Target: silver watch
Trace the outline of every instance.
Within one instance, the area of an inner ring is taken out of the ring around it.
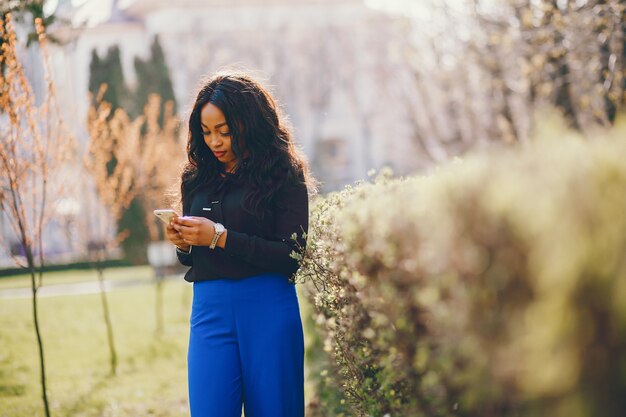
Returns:
[[[214,228],[215,232],[213,238],[209,247],[210,249],[214,249],[220,236],[224,233],[225,229],[225,227],[220,223],[214,223]]]

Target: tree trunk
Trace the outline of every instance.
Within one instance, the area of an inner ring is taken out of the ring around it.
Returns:
[[[31,283],[33,307],[34,324],[38,346],[41,375],[42,396],[44,404],[45,414],[46,417],[50,417],[51,415],[47,395],[46,378],[43,343],[39,325],[37,297],[38,287],[36,281],[34,260],[30,248],[26,247],[26,253],[28,265],[31,275]]]
[[[97,270],[98,274],[98,278],[100,286],[100,292],[104,316],[105,323],[107,330],[108,343],[110,352],[110,356],[111,374],[116,376],[117,362],[117,357],[114,340],[114,333],[107,300],[104,283],[104,278],[103,269],[100,263],[98,263]]]
[[[161,267],[155,267],[156,276],[155,274],[156,284],[155,288],[156,292],[155,312],[156,316],[156,334],[159,335],[163,332],[163,304],[162,300],[163,296],[162,294],[163,280],[163,273]]]

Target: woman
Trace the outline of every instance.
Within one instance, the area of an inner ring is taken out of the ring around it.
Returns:
[[[300,264],[290,254],[304,250],[308,225],[308,198],[314,187],[305,159],[295,147],[290,133],[270,93],[249,75],[224,71],[214,76],[200,89],[190,116],[187,148],[188,162],[182,174],[181,188],[183,216],[173,219],[167,229],[167,237],[174,244],[181,264],[191,266],[184,279],[194,284],[188,353],[189,402],[192,417],[241,417],[242,402],[246,417],[304,417],[304,340],[298,300],[293,276]]]

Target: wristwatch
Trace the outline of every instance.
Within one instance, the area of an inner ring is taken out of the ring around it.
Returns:
[[[209,247],[210,249],[214,249],[219,238],[223,233],[225,231],[225,227],[220,223],[214,223],[214,228],[215,232],[213,238]]]

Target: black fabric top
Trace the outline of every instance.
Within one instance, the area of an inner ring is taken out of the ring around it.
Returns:
[[[261,220],[243,209],[242,202],[251,187],[244,180],[233,174],[229,174],[226,178],[212,185],[199,188],[191,198],[191,207],[183,207],[183,216],[205,217],[213,221],[223,224],[228,231],[224,249],[216,246],[213,250],[206,246],[193,246],[189,254],[176,250],[179,261],[184,265],[191,267],[183,278],[187,281],[192,282],[222,278],[239,278],[271,272],[282,273],[290,279],[299,267],[299,262],[290,256],[291,252],[305,247],[306,241],[302,235],[308,232],[308,219],[309,215],[308,192],[305,184],[287,184],[277,191],[269,214]],[[293,233],[297,233],[297,241],[292,240]]]

